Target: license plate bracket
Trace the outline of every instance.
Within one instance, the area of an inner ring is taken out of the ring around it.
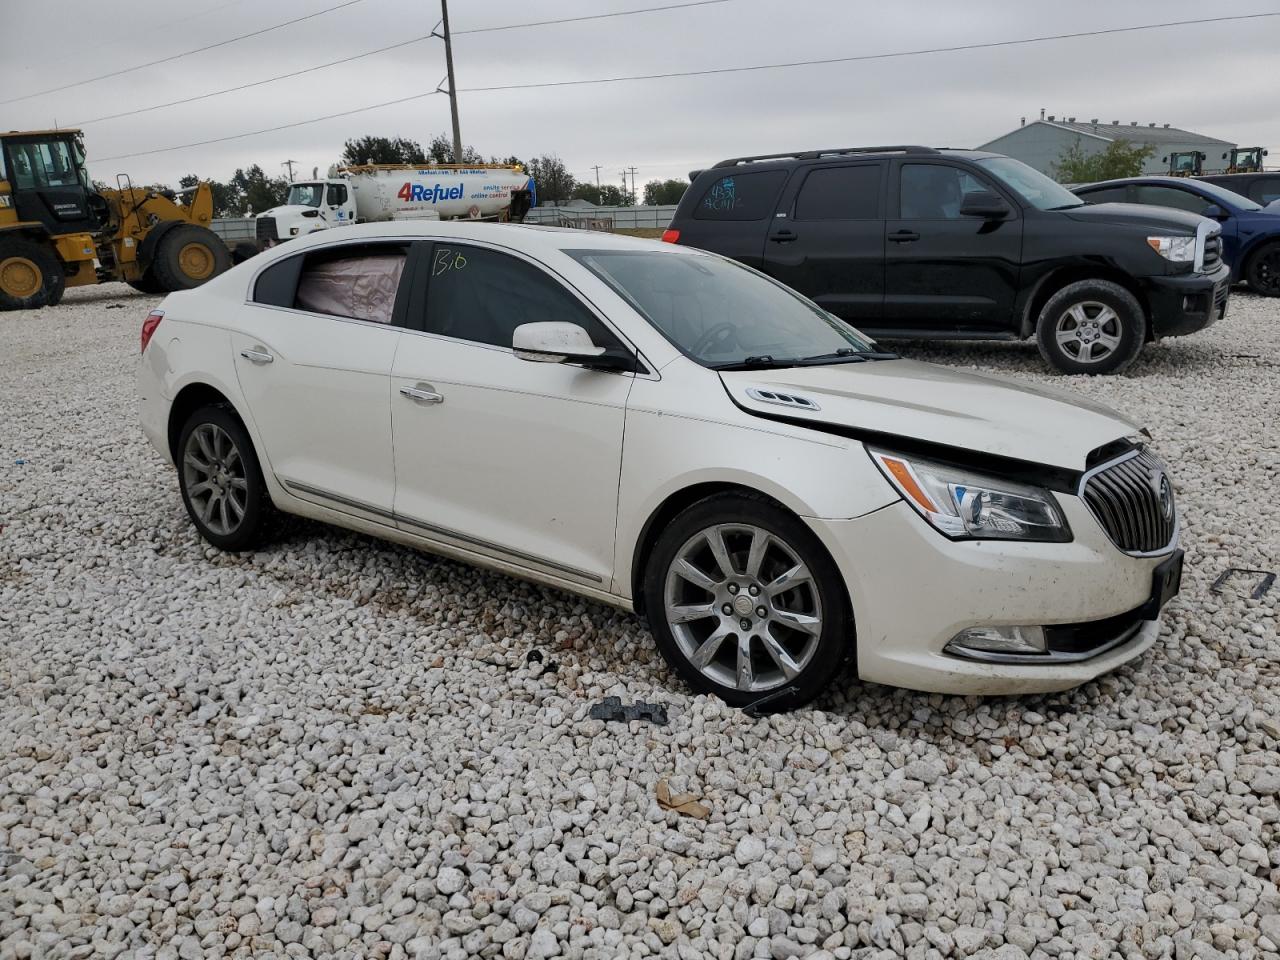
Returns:
[[[1180,589],[1183,569],[1184,551],[1178,549],[1168,558],[1155,567],[1152,574],[1152,591],[1149,599],[1143,610],[1143,620],[1155,620],[1165,605],[1179,593]]]

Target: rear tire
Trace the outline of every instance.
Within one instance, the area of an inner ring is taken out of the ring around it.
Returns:
[[[57,259],[47,247],[22,237],[0,238],[0,310],[35,309],[59,303],[65,289],[65,276]]]
[[[818,538],[803,522],[764,497],[721,493],[690,506],[665,527],[655,545],[645,572],[644,597],[647,616],[659,649],[671,668],[697,691],[715,694],[733,706],[746,706],[765,697],[780,695],[769,701],[769,710],[791,710],[811,701],[832,681],[856,647],[842,577]],[[713,538],[725,547],[718,557]]]
[[[129,286],[138,291],[150,295],[160,295],[166,292],[155,278],[152,272],[148,271],[140,279],[125,281]]]
[[[1146,324],[1144,311],[1134,295],[1118,284],[1100,279],[1088,279],[1069,284],[1051,296],[1043,308],[1037,322],[1036,337],[1041,354],[1049,365],[1059,372],[1070,374],[1108,374],[1120,372],[1133,362],[1145,342]]]
[[[231,258],[226,246],[212,231],[194,224],[183,224],[168,230],[159,240],[149,271],[164,292],[170,292],[193,289],[231,268]]]
[[[1251,256],[1245,270],[1245,279],[1250,289],[1260,295],[1273,297],[1280,296],[1280,243],[1267,243]]]
[[[274,510],[250,437],[238,417],[226,406],[205,406],[193,412],[182,428],[176,451],[180,491],[187,511],[198,532],[206,541],[223,550],[235,552],[253,548],[262,542]]]

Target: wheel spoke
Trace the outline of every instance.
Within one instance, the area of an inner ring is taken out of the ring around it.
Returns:
[[[212,471],[212,464],[205,461],[200,460],[193,451],[188,451],[184,458],[184,463],[199,472],[207,476]]]
[[[1101,331],[1098,338],[1097,345],[1104,347],[1106,353],[1110,353],[1118,347],[1120,342],[1120,335]]]
[[[1067,312],[1078,325],[1088,321],[1088,315],[1083,304],[1074,304]]]
[[[727,625],[723,625],[707,637],[695,651],[690,658],[690,662],[701,671],[705,670],[717,653],[724,641],[730,634],[730,629]]]
[[[693,584],[709,592],[714,592],[717,582],[696,567],[684,558],[679,558],[672,566],[672,572]]]
[[[206,427],[202,427],[197,429],[194,435],[201,452],[207,462],[211,465],[219,459],[211,444]]]
[[[806,566],[802,563],[797,563],[765,586],[766,595],[772,598],[803,584],[812,582],[812,578]]]
[[[731,560],[725,545],[721,528],[714,528],[706,532],[705,537],[713,556],[723,575],[721,579],[726,579],[735,575]]]
[[[1056,332],[1056,337],[1058,344],[1065,347],[1069,344],[1079,344],[1079,339],[1078,328],[1074,328],[1066,329],[1059,327]]]
[[[191,486],[188,491],[188,495],[193,498],[211,492],[214,488],[213,482],[207,479]]]
[[[821,631],[821,618],[785,610],[774,610],[771,615],[774,620],[783,625],[811,636],[818,636]]]
[[[236,490],[247,492],[247,480],[239,477],[233,477],[230,482],[231,487]]]
[[[216,494],[211,494],[204,504],[201,514],[202,521],[207,525],[211,522],[216,505],[219,498]]]
[[[766,630],[759,635],[766,652],[788,680],[793,679],[800,671],[800,667],[781,643]]]
[[[717,616],[714,604],[710,603],[690,605],[668,605],[666,610],[668,622],[673,624],[678,623],[686,623]]]
[[[236,525],[243,519],[245,513],[246,507],[245,503],[238,501],[233,492],[228,492],[225,498],[229,503]]]
[[[748,690],[754,685],[754,673],[751,658],[751,636],[745,632],[739,635],[737,647],[736,682],[738,689],[743,690]]]
[[[219,511],[222,527],[222,533],[230,532],[232,525],[230,520],[228,504],[228,497],[224,495],[218,499]]]
[[[1113,321],[1118,320],[1118,316],[1114,310],[1105,304],[1100,306],[1100,310],[1095,318],[1100,325],[1105,325]]]
[[[772,539],[769,533],[762,530],[755,530],[746,562],[745,574],[753,578],[759,578],[762,565]]]

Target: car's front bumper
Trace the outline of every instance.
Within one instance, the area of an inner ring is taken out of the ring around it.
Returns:
[[[1157,338],[1186,335],[1206,328],[1225,316],[1230,293],[1231,271],[1225,263],[1220,263],[1213,272],[1206,274],[1192,274],[1149,278],[1146,282],[1153,335]]]
[[[1058,495],[1075,538],[1070,543],[1027,543],[1008,541],[950,541],[932,529],[903,501],[853,520],[808,520],[832,553],[848,584],[854,613],[858,675],[866,680],[930,692],[995,695],[1058,691],[1082,684],[1123,664],[1151,647],[1159,632],[1159,620],[1134,619],[1116,634],[1116,644],[1099,643],[1094,654],[1081,657],[1044,656],[1042,661],[994,662],[943,652],[948,642],[965,628],[976,626],[1045,626],[1089,623],[1129,615],[1150,601],[1154,569],[1170,555],[1131,558],[1114,546],[1079,498]]]

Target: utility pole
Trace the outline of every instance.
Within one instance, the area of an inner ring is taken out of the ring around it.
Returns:
[[[441,17],[440,26],[444,33],[433,31],[433,35],[442,39],[445,47],[448,89],[440,92],[446,92],[450,98],[453,139],[453,159],[455,164],[462,164],[462,141],[460,130],[456,87],[447,4],[447,0],[441,0]]]
[[[600,188],[600,181],[599,172],[602,166],[596,165],[591,168],[595,171],[597,186],[598,192]]]
[[[630,191],[633,207],[636,202],[636,190],[635,177],[637,170],[633,165],[629,170],[631,177],[631,191]]]
[[[281,166],[287,167],[288,171],[288,180],[290,183],[294,182],[294,178],[293,165],[299,161],[290,159],[281,163]]]

